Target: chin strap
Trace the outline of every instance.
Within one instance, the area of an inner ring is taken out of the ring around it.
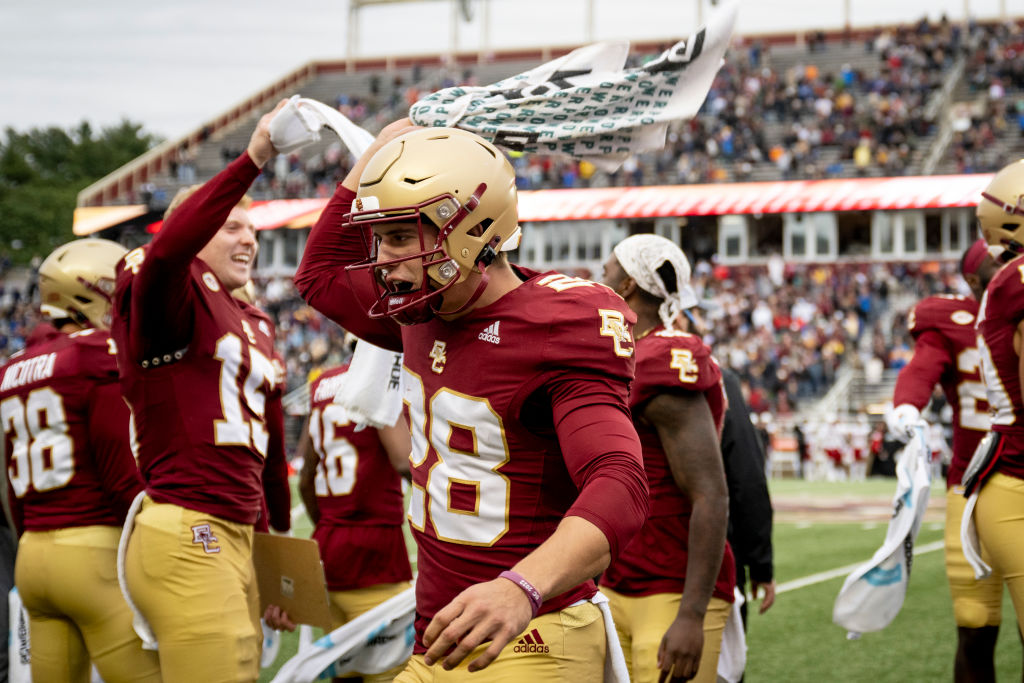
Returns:
[[[464,312],[476,303],[482,295],[489,282],[489,277],[483,265],[478,262],[477,267],[481,277],[476,289],[467,301],[457,309],[453,311],[447,311],[431,306],[431,308],[436,315],[446,317],[455,316]]]
[[[497,252],[495,249],[498,245],[501,239],[496,237],[487,245],[482,250],[475,263],[476,268],[480,274],[480,281],[475,290],[468,300],[460,307],[453,311],[444,311],[439,308],[430,307],[436,315],[445,316],[454,316],[462,313],[475,304],[482,295],[489,282],[489,276],[486,271],[486,268],[491,265],[497,256]]]

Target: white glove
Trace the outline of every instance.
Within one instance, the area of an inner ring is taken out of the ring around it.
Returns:
[[[886,424],[888,429],[896,438],[905,443],[909,441],[914,435],[914,427],[921,422],[921,418],[920,411],[912,405],[908,404],[902,404],[897,406],[886,415]]]

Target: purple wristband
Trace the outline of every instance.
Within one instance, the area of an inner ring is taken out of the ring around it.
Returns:
[[[526,595],[530,601],[532,607],[533,617],[536,617],[541,607],[543,601],[540,592],[528,581],[521,575],[516,572],[510,570],[506,570],[499,574],[499,578],[507,579],[517,585]]]

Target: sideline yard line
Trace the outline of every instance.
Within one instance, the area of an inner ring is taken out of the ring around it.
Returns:
[[[304,504],[300,502],[300,503],[295,506],[291,509],[291,519],[293,523],[306,513],[306,510]]]
[[[847,575],[865,563],[861,562],[811,575],[777,585],[776,593],[783,593],[812,585]],[[940,550],[945,546],[942,540],[916,546],[912,554],[916,555],[923,554]]]

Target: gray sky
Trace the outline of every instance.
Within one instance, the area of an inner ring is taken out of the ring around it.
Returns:
[[[110,125],[126,117],[163,136],[176,138],[311,59],[340,59],[346,55],[348,0],[165,0],[152,3],[133,0],[0,0],[0,127],[69,126],[87,118],[96,126]],[[452,46],[451,0],[426,0],[412,5],[368,7],[359,21],[359,53],[365,55],[440,53]],[[577,44],[587,41],[583,18],[587,0],[491,0],[491,44],[497,48],[545,44]],[[698,0],[595,0],[594,38],[667,39],[681,36],[695,27]],[[1011,15],[1024,16],[1024,0],[848,0],[854,26],[913,21],[927,13],[935,19],[945,10],[951,19],[961,19],[967,6],[974,16],[995,18],[1003,8]],[[842,26],[844,0],[741,0],[738,31],[743,34]],[[459,24],[457,42],[461,49],[479,49],[483,35],[480,0],[474,0],[475,20]]]

